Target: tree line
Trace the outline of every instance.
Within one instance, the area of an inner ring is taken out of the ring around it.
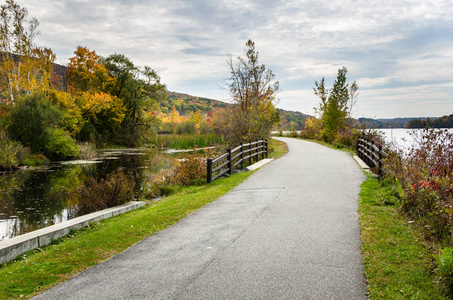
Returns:
[[[239,57],[235,60],[229,57],[228,66],[231,75],[227,82],[233,104],[215,108],[203,115],[196,105],[177,107],[190,110],[189,115],[181,116],[176,108],[163,105],[161,111],[160,103],[166,104],[167,90],[156,71],[147,66],[143,67],[136,66],[130,58],[118,53],[103,57],[86,47],[78,46],[65,67],[55,66],[56,54],[49,48],[36,46],[35,39],[38,34],[39,21],[35,18],[28,19],[28,11],[13,0],[7,0],[0,9],[0,168],[7,169],[23,163],[31,164],[47,160],[62,160],[83,156],[84,146],[115,144],[133,147],[153,140],[160,129],[169,127],[176,134],[176,123],[186,122],[180,126],[181,132],[200,134],[208,130],[222,135],[226,144],[235,145],[241,142],[269,136],[272,128],[280,119],[275,107],[278,84],[274,79],[275,75],[258,61],[259,55],[255,48],[254,42],[250,40],[246,43],[245,58]]]
[[[439,118],[414,119],[408,122],[405,126],[407,128],[424,128],[428,127],[433,128],[453,128],[453,114],[449,115],[446,115]]]
[[[51,49],[39,47],[35,44],[39,23],[35,17],[27,21],[28,11],[20,6],[12,0],[8,0],[0,7],[0,121],[1,143],[5,151],[1,154],[13,161],[12,157],[24,148],[35,154],[42,154],[49,159],[56,160],[78,157],[80,153],[79,143],[89,143],[98,145],[115,144],[130,146],[137,146],[144,140],[155,134],[159,121],[155,113],[158,108],[158,103],[166,96],[166,87],[152,68],[146,66],[142,68],[135,65],[131,59],[121,54],[113,54],[107,57],[103,57],[85,47],[78,46],[70,59],[66,68],[54,68],[56,56]],[[3,161],[9,160],[3,157]]]

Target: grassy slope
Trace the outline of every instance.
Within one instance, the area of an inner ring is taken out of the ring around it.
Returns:
[[[387,206],[382,204],[383,198],[387,194],[386,187],[381,186],[377,179],[370,177],[361,185],[359,209],[362,238],[362,249],[365,271],[369,286],[369,299],[446,299],[446,288],[437,282],[437,277],[432,273],[433,266],[432,255],[424,244],[423,237],[415,231],[404,217],[400,215],[394,206]]]
[[[159,201],[152,202],[143,208],[93,224],[88,228],[77,231],[49,246],[26,254],[23,259],[8,263],[0,267],[0,299],[14,299],[24,297],[30,297],[46,290],[76,275],[86,269],[108,259],[143,239],[177,222],[189,214],[220,197],[245,180],[253,172],[243,172],[227,178],[219,179],[208,185],[185,187],[179,193]],[[288,151],[284,143],[272,140],[271,145],[275,150],[272,156],[276,159]]]

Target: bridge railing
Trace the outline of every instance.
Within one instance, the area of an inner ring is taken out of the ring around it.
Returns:
[[[365,137],[358,137],[357,147],[357,151],[359,158],[363,161],[372,169],[376,170],[379,177],[386,173],[383,169],[383,160],[387,157],[388,153],[387,153],[382,150],[382,146],[375,145],[374,141]]]
[[[250,143],[242,144],[233,149],[227,149],[227,152],[214,159],[207,159],[207,182],[209,183],[223,175],[227,174],[231,175],[234,170],[239,169],[243,169],[245,164],[251,165],[253,161],[258,161],[268,156],[268,141],[263,139],[264,140],[248,141]]]

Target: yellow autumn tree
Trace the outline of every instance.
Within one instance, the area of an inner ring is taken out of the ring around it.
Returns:
[[[0,92],[2,97],[7,100],[8,105],[14,105],[17,101],[20,95],[29,95],[36,91],[39,91],[48,87],[55,59],[55,55],[50,48],[40,48],[35,45],[34,40],[38,33],[39,22],[36,18],[32,18],[28,23],[28,28],[24,27],[28,13],[27,9],[21,7],[13,0],[8,0],[0,8]]]
[[[116,83],[116,78],[110,76],[104,64],[99,62],[99,57],[95,51],[91,51],[85,47],[78,46],[74,52],[74,56],[69,59],[67,89],[75,98],[75,103],[80,109],[83,120],[83,125],[79,133],[78,138],[83,141],[90,141],[105,142],[114,138],[120,129],[126,114],[126,107],[121,99],[108,93],[113,90],[113,88]]]
[[[87,47],[78,46],[74,53],[75,55],[69,59],[68,70],[68,92],[74,93],[91,91],[98,92],[104,92],[111,89],[115,85],[116,79],[110,76],[109,73],[104,64],[99,63],[99,55],[97,55],[95,51],[90,51]]]
[[[105,142],[114,138],[120,129],[121,128],[121,124],[126,114],[126,110],[120,99],[107,93],[97,92],[85,92],[77,94],[76,98],[76,104],[80,107],[82,116],[84,120],[82,128],[78,138],[83,141],[90,141]]]

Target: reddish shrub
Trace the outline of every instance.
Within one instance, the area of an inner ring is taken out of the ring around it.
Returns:
[[[440,240],[452,244],[453,222],[453,134],[447,130],[439,129],[425,129],[412,132],[415,143],[409,151],[404,153],[400,151],[399,153],[390,155],[386,163],[386,168],[389,172],[389,175],[398,179],[404,190],[404,197],[402,205],[402,209],[412,218],[417,219],[425,230],[425,234],[428,238]]]
[[[88,213],[119,205],[132,200],[134,185],[135,187],[135,182],[129,178],[121,171],[118,171],[107,175],[105,179],[104,178],[98,181],[91,177],[83,186],[78,187],[74,192],[79,195],[79,201],[76,208],[79,213]]]

